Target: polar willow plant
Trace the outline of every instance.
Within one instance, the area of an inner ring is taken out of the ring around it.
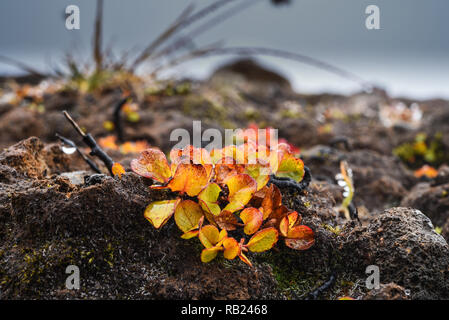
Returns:
[[[143,151],[138,159],[131,161],[131,169],[136,173],[159,183],[150,187],[154,189],[169,189],[179,195],[176,199],[151,202],[145,210],[144,217],[158,230],[174,215],[175,222],[181,231],[183,240],[198,237],[205,248],[201,254],[201,261],[206,262],[213,260],[220,251],[227,260],[239,257],[242,261],[251,266],[251,262],[245,255],[249,252],[262,252],[271,249],[281,237],[289,248],[300,250],[309,249],[314,243],[314,232],[308,227],[301,224],[301,215],[283,205],[281,192],[275,184],[270,182],[270,176],[275,175],[280,178],[300,182],[304,176],[304,165],[301,159],[295,157],[286,143],[267,148],[248,142],[238,146],[234,145],[227,146],[222,149],[213,149],[210,153],[205,149],[188,146],[183,149],[175,149],[170,152],[171,165],[164,154],[160,149],[151,148]]]

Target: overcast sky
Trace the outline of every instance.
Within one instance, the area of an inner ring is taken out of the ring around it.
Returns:
[[[275,48],[306,54],[344,68],[384,87],[393,95],[405,95],[418,98],[449,97],[449,1],[445,0],[293,0],[290,6],[273,7],[268,0],[235,0],[236,5],[239,1],[253,1],[258,2],[250,8],[204,34],[197,40],[197,44],[205,44],[223,39],[227,46],[259,46]],[[38,68],[46,68],[51,62],[55,62],[67,51],[81,55],[86,54],[90,47],[95,9],[95,0],[0,0],[0,54],[8,55],[27,62]],[[143,47],[164,29],[190,2],[183,0],[105,0],[105,43],[113,42],[116,51]],[[321,70],[293,62],[270,58],[260,58],[261,62],[278,70],[289,77],[297,91],[308,92],[332,91],[345,93],[358,89],[354,84]],[[216,65],[226,62],[229,56],[195,61],[178,69],[176,73],[202,77],[207,76]],[[78,5],[81,12],[81,29],[72,31],[66,30],[64,11],[68,4]],[[365,8],[372,3],[380,8],[380,30],[367,30],[365,26]],[[0,73],[16,72],[14,68],[0,64]],[[209,4],[212,0],[191,1],[199,8]]]

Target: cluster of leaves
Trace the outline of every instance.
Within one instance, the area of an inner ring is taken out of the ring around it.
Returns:
[[[441,141],[441,134],[437,134],[433,137],[428,137],[425,133],[421,133],[416,135],[414,142],[408,142],[400,145],[393,150],[394,155],[398,156],[403,161],[411,167],[418,168],[425,164],[429,164],[438,165],[445,161],[447,156],[445,154]]]
[[[252,265],[245,253],[250,252],[261,252],[271,249],[281,236],[288,247],[299,250],[305,250],[314,244],[314,232],[308,227],[301,224],[301,215],[283,205],[281,191],[273,184],[269,184],[272,173],[280,177],[289,178],[298,182],[302,180],[304,175],[304,165],[301,159],[295,157],[287,145],[281,144],[268,148],[249,142],[243,144],[227,146],[221,149],[213,149],[210,153],[205,149],[188,146],[183,149],[175,149],[170,152],[171,166],[168,162],[164,153],[154,148],[143,151],[138,159],[131,161],[131,170],[140,175],[154,180],[162,184],[150,186],[156,189],[168,189],[179,194],[177,199],[152,202],[145,210],[145,218],[152,223],[155,228],[160,228],[174,215],[176,224],[183,233],[181,237],[187,239],[197,237],[205,247],[200,257],[203,262],[212,261],[221,250],[225,259],[233,259],[238,257],[247,264]],[[239,242],[235,237],[242,237]]]

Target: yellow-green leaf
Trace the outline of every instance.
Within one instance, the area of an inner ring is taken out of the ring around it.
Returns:
[[[289,154],[285,154],[280,163],[278,169],[276,173],[276,176],[281,177],[288,177],[298,182],[301,181],[304,175],[304,164],[302,160],[294,157],[293,155]]]
[[[204,210],[216,216],[220,214],[221,210],[218,204],[217,205],[217,200],[221,191],[221,188],[215,183],[210,183],[199,193],[198,198],[200,200],[200,204],[203,209]]]
[[[219,241],[220,235],[218,230],[215,226],[209,225],[205,225],[207,226],[202,227],[199,232],[199,238],[204,247],[209,248],[214,247]]]
[[[257,187],[256,181],[247,174],[237,174],[228,179],[226,183],[228,187],[229,191],[228,201],[229,201],[228,205],[223,209],[226,211],[234,212],[241,209],[249,202],[253,195],[256,191]]]
[[[152,223],[155,228],[159,228],[164,225],[173,214],[175,210],[176,204],[178,203],[179,199],[175,200],[170,200],[156,201],[147,206],[144,213],[145,218]]]
[[[206,248],[202,250],[201,256],[201,260],[203,263],[207,263],[213,260],[217,255],[219,251],[223,250],[222,247],[209,247],[211,248]]]
[[[195,202],[191,200],[184,200],[177,205],[175,211],[175,221],[180,230],[185,233],[193,229],[198,228],[199,220],[203,217],[203,213],[201,207]]]
[[[266,251],[272,248],[276,243],[278,239],[278,232],[275,228],[271,227],[262,230],[256,233],[249,241],[246,246],[250,251],[255,252],[261,252]]]

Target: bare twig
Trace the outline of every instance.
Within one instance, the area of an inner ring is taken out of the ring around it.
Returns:
[[[212,28],[222,23],[236,14],[243,12],[244,10],[257,3],[261,2],[257,0],[246,0],[241,3],[218,15],[207,21],[185,35],[181,37],[160,51],[154,54],[153,59],[157,59],[160,57],[164,57],[192,43],[193,39],[201,35],[202,33],[207,32]]]
[[[258,47],[230,47],[226,48],[219,48],[208,50],[201,54],[191,55],[188,54],[174,60],[170,61],[165,65],[159,68],[158,71],[161,69],[171,68],[177,65],[195,58],[216,55],[241,55],[246,56],[261,55],[282,58],[302,63],[308,64],[335,74],[345,79],[358,83],[365,91],[371,91],[373,86],[362,78],[350,72],[318,59],[305,55],[272,48]]]
[[[4,62],[5,64],[12,65],[23,70],[30,74],[35,75],[35,76],[44,78],[47,77],[53,77],[49,74],[46,74],[39,71],[38,71],[32,67],[27,64],[22,62],[6,56],[0,55],[0,61]]]
[[[193,5],[189,5],[171,25],[146,47],[130,66],[130,70],[132,71],[152,54],[154,50],[173,34],[180,28],[182,27],[182,24],[191,13],[195,7]]]
[[[108,169],[111,175],[113,176],[112,169],[114,162],[107,154],[97,143],[93,137],[88,133],[86,134],[71,117],[67,112],[68,111],[63,111],[63,113],[66,118],[72,125],[75,129],[81,136],[84,142],[91,150],[90,155],[98,157],[105,165]]]
[[[171,26],[164,32],[154,41],[150,44],[134,62],[131,66],[131,70],[135,70],[141,63],[151,56],[156,48],[175,34],[181,30],[186,28],[192,24],[211,14],[222,7],[236,0],[216,0],[216,1],[195,13],[190,15],[191,10],[185,15],[181,15],[175,22],[172,26]]]

